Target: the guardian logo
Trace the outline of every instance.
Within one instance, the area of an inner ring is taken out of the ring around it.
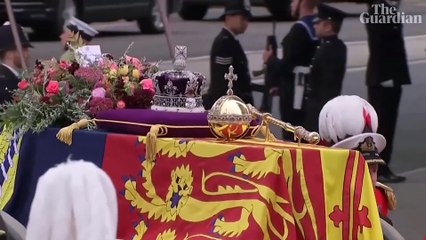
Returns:
[[[395,6],[391,6],[383,4],[373,4],[370,11],[361,13],[360,18],[361,23],[368,24],[407,24],[419,24],[423,23],[422,19],[422,15],[410,15],[403,12],[399,12]]]

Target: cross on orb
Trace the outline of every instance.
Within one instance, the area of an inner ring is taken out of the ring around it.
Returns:
[[[238,75],[236,74],[234,74],[234,69],[232,65],[229,68],[229,72],[224,75],[225,80],[228,81],[228,88],[227,95],[233,95],[233,89],[232,91],[233,86],[233,82],[238,80]]]

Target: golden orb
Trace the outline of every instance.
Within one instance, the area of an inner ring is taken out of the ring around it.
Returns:
[[[251,121],[252,121],[252,116],[247,105],[238,97],[234,95],[227,95],[220,98],[215,102],[208,114],[208,120],[210,128],[215,137],[230,141],[242,138],[248,133]]]

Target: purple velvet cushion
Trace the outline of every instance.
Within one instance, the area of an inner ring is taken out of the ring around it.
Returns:
[[[99,129],[107,130],[111,132],[132,134],[139,135],[146,135],[152,126],[158,124],[168,126],[167,137],[194,137],[198,138],[205,137],[214,137],[209,128],[207,117],[208,112],[200,113],[186,113],[170,112],[156,111],[149,109],[117,109],[103,112],[98,114],[96,118],[97,119],[96,123]],[[126,122],[128,123],[114,123],[107,120]],[[254,121],[251,126],[257,125]],[[179,128],[174,128],[174,126],[181,127]],[[134,125],[136,124],[142,124],[140,125]]]

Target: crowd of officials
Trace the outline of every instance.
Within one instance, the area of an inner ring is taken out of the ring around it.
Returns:
[[[279,95],[281,119],[294,125],[300,125],[311,131],[318,131],[319,123],[319,114],[322,108],[329,100],[341,95],[343,82],[345,75],[348,55],[346,44],[338,37],[344,21],[348,14],[329,5],[321,3],[317,0],[292,0],[291,7],[292,14],[297,20],[282,40],[281,44],[283,52],[281,59],[277,58],[271,46],[267,47],[263,54],[263,60],[265,71],[267,75],[267,88],[264,94]],[[388,144],[381,154],[386,164],[379,167],[379,181],[389,183],[395,183],[404,181],[405,177],[395,175],[389,167],[391,158],[399,105],[402,92],[402,86],[411,83],[401,23],[388,22],[379,24],[373,23],[366,24],[366,30],[368,34],[369,57],[365,82],[368,90],[368,100],[378,113],[379,119],[378,132],[384,135]],[[210,60],[210,88],[203,100],[207,110],[226,90],[226,83],[222,78],[228,70],[229,65],[233,65],[238,75],[238,80],[234,86],[234,93],[247,103],[253,104],[251,81],[247,58],[237,36],[244,33],[251,17],[249,1],[237,0],[228,2],[225,8],[224,27],[214,41],[211,49]],[[387,7],[399,8],[399,0],[366,0],[370,11],[374,11],[372,4],[383,4]],[[292,140],[293,136],[288,133],[283,133],[285,139]],[[396,14],[394,11],[386,14]]]

